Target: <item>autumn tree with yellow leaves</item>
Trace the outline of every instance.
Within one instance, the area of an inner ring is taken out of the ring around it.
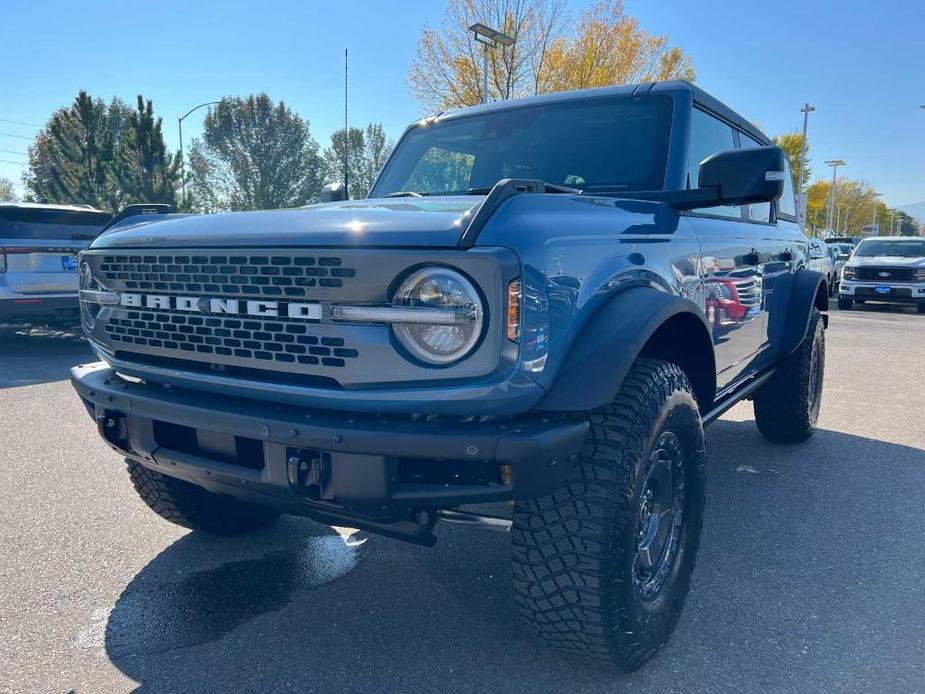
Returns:
[[[602,0],[584,9],[574,22],[563,0],[450,0],[440,29],[427,27],[423,30],[409,76],[409,83],[414,94],[429,112],[482,103],[482,47],[467,28],[477,22],[491,26],[514,38],[513,46],[491,50],[489,58],[489,97],[491,101],[573,89],[669,79],[695,79],[691,59],[677,47],[670,45],[667,37],[650,34],[625,12],[622,0]]]

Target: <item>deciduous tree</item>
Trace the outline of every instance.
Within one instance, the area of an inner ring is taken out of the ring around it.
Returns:
[[[18,200],[13,182],[10,179],[0,176],[0,201],[10,201],[14,202]]]
[[[326,181],[344,181],[345,145],[349,146],[346,157],[347,165],[349,194],[352,199],[366,198],[375,179],[392,150],[394,144],[387,139],[381,124],[369,123],[365,129],[351,128],[345,139],[345,130],[339,130],[332,134],[330,147],[325,149],[323,157],[325,163]]]
[[[790,160],[791,166],[791,171],[794,191],[799,192],[801,188],[799,181],[800,160],[802,156],[803,135],[799,132],[792,132],[779,135],[772,138],[774,143],[781,147],[787,154]],[[807,142],[807,153],[803,171],[803,184],[808,183],[811,178],[811,160],[809,156],[810,145]]]
[[[838,212],[837,217],[840,221],[838,233],[855,236],[860,235],[862,229],[873,221],[876,205],[876,218],[882,233],[887,233],[890,225],[890,210],[874,195],[875,191],[866,181],[839,178],[836,187],[835,208]],[[819,180],[811,184],[807,189],[807,225],[818,233],[823,231],[827,228],[831,185],[830,181]],[[832,218],[831,225],[835,227],[836,219]]]
[[[482,47],[467,28],[476,21],[494,27],[514,38],[513,46],[489,51],[489,98],[504,99],[562,90],[674,78],[694,80],[694,71],[689,57],[676,47],[670,46],[667,37],[653,35],[641,28],[636,20],[626,14],[621,0],[603,0],[584,9],[576,22],[572,22],[563,0],[450,0],[440,29],[427,28],[423,30],[409,76],[412,91],[426,109],[433,111],[476,104],[483,100],[482,71]]]
[[[322,183],[323,168],[317,144],[311,136],[308,123],[282,102],[274,103],[266,93],[245,97],[225,97],[205,116],[203,138],[193,142],[190,155],[190,187],[196,209],[203,211],[266,209],[298,206],[317,199]]]

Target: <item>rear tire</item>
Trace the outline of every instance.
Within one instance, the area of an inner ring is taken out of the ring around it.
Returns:
[[[850,299],[846,299],[838,298],[838,308],[841,310],[850,310],[853,305],[853,301]]]
[[[920,315],[921,314],[925,313],[925,303],[921,303],[917,304],[917,311]]]
[[[268,509],[240,501],[230,496],[213,493],[190,483],[159,473],[131,460],[127,460],[128,471],[136,491],[147,506],[164,519],[182,527],[204,531],[218,535],[235,535],[245,533],[272,523],[280,515]]]
[[[754,409],[757,426],[764,437],[774,442],[795,443],[805,441],[814,433],[821,403],[824,374],[825,344],[824,325],[819,310],[814,307],[811,312],[806,335],[795,352],[781,360],[773,377],[755,392]]]
[[[625,671],[635,670],[656,654],[673,633],[687,595],[699,545],[705,499],[705,458],[702,422],[688,378],[678,366],[659,360],[639,359],[630,370],[613,405],[581,415],[592,425],[565,486],[545,497],[515,502],[512,536],[515,596],[524,620],[538,635],[560,650],[598,664],[614,665]]]

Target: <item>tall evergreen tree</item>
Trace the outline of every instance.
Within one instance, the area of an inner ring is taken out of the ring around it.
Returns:
[[[108,106],[100,99],[93,99],[86,91],[80,91],[73,104],[54,113],[46,126],[38,135],[35,142],[29,149],[29,170],[25,177],[25,185],[31,197],[66,204],[88,204],[102,208],[116,209],[121,204],[121,191],[111,175],[117,148],[122,140],[127,106],[115,98]]]
[[[161,118],[155,118],[152,101],[137,95],[137,110],[130,113],[125,134],[112,170],[120,185],[125,203],[160,203],[177,204],[180,158],[168,152],[164,141]]]

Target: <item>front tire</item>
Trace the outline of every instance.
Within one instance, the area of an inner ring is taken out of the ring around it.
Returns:
[[[772,378],[755,392],[754,409],[757,427],[764,437],[774,442],[795,443],[805,441],[814,433],[821,404],[825,361],[825,335],[821,313],[814,307],[811,312],[806,334],[796,351],[782,360]]]
[[[841,310],[850,310],[853,305],[853,300],[849,299],[845,299],[839,298],[838,301],[838,308]]]
[[[516,502],[512,529],[515,595],[522,615],[532,630],[558,649],[598,664],[612,664],[625,671],[635,670],[656,654],[673,632],[687,595],[699,545],[705,499],[705,459],[703,429],[698,407],[685,373],[676,365],[659,360],[641,359],[633,365],[612,405],[583,415],[592,425],[566,484],[549,496]]]
[[[245,503],[229,496],[213,493],[185,481],[164,475],[131,460],[126,460],[129,475],[138,494],[148,507],[167,521],[187,528],[201,530],[218,535],[235,535],[245,533],[272,523],[280,515],[268,509]]]
[[[925,314],[925,303],[921,303],[917,304],[917,312],[920,314]]]

